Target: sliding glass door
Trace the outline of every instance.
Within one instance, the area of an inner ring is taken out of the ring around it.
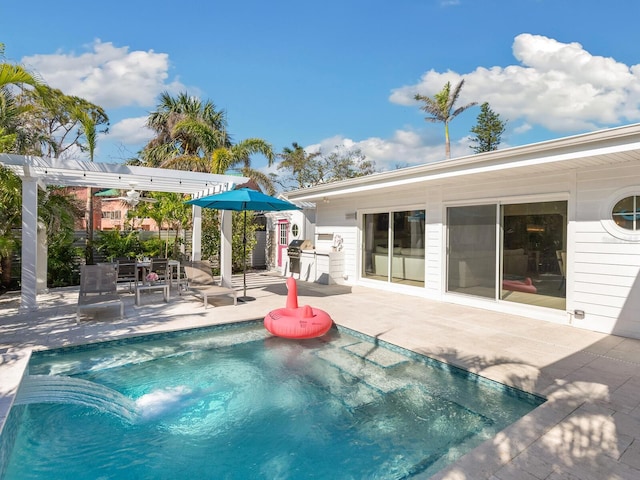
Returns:
[[[408,210],[404,211],[365,214],[363,218],[362,277],[389,282],[417,286],[424,286],[425,270],[425,210]]]
[[[567,201],[551,201],[533,203],[505,204],[500,206],[498,218],[498,204],[453,207],[447,208],[448,237],[447,262],[447,291],[563,310],[566,305],[566,292]],[[497,231],[503,232],[499,238]]]
[[[497,209],[495,205],[480,205],[448,208],[447,212],[448,234],[448,262],[447,291],[491,298],[496,298],[496,233]]]

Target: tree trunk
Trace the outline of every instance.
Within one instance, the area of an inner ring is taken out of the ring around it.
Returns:
[[[450,159],[450,144],[449,131],[448,124],[449,123],[445,122],[445,157],[446,159]]]
[[[8,289],[11,283],[11,273],[12,261],[11,255],[6,256],[0,259],[1,267],[1,279],[0,281],[2,286]]]
[[[87,226],[86,235],[85,254],[85,258],[86,264],[90,265],[94,265],[93,244],[93,234],[94,226],[93,215],[94,211],[93,204],[93,188],[89,187],[87,190],[86,215],[87,215],[86,228]]]

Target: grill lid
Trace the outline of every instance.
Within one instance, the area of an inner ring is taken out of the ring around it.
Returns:
[[[288,249],[293,250],[297,250],[312,249],[313,247],[311,241],[307,240],[296,239],[291,241],[288,247]]]

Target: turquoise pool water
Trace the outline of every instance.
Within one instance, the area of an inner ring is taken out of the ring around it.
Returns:
[[[305,479],[397,479],[431,475],[539,405],[544,400],[341,328],[320,339],[293,341],[270,336],[259,322],[152,336],[102,344],[35,353],[0,440],[1,478],[6,479]]]

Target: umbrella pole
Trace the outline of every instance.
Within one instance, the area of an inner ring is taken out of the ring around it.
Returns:
[[[244,210],[243,233],[243,284],[244,288],[243,297],[246,298],[246,245],[247,241],[246,236],[246,216],[247,212],[248,211]]]
[[[246,219],[247,211],[245,208],[244,212],[243,231],[243,297],[238,299],[244,302],[256,300],[254,297],[248,297],[246,294],[246,246],[247,242],[246,235]]]

